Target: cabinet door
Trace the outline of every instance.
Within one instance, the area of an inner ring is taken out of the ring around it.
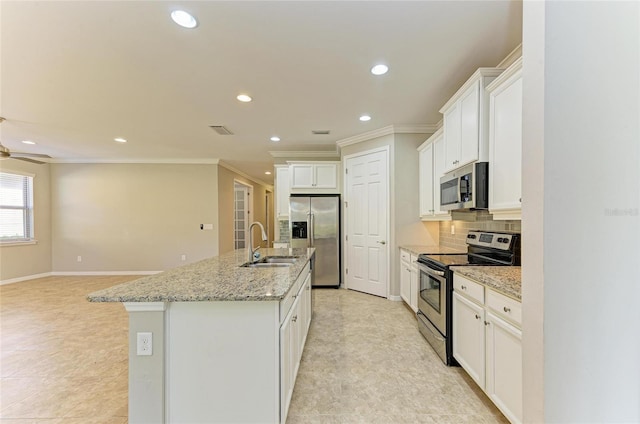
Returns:
[[[490,398],[512,423],[522,423],[522,345],[521,341],[522,335],[520,330],[489,312],[487,313],[486,340],[486,392]]]
[[[467,372],[476,383],[484,390],[485,384],[485,346],[484,309],[480,306],[470,301],[454,291],[453,296],[453,326],[452,330],[453,346],[453,356]]]
[[[333,189],[337,188],[337,164],[315,164],[314,167],[315,180],[313,183],[313,188]]]
[[[407,262],[401,261],[401,267],[400,265],[401,270],[400,281],[400,294],[402,299],[409,305],[411,305],[411,271]]]
[[[311,298],[310,275],[307,276],[300,292],[300,315],[299,319],[300,323],[299,327],[300,333],[299,335],[300,355],[301,356],[305,344],[308,331],[311,320]]]
[[[460,100],[460,120],[461,124],[460,131],[460,144],[459,161],[456,165],[456,167],[462,166],[478,159],[479,149],[479,129],[480,85],[480,81],[477,81],[463,94]]]
[[[433,144],[431,144],[419,152],[419,188],[420,210],[420,216],[425,217],[433,215],[434,209],[434,198],[433,194],[434,190],[433,152]]]
[[[460,154],[461,118],[459,102],[457,103],[444,113],[443,120],[444,120],[445,160],[445,167],[444,172],[450,171],[458,167]]]
[[[491,166],[490,174],[489,207],[490,211],[517,209],[521,209],[522,139],[522,80],[519,76],[514,79],[506,81],[504,86],[491,93],[490,100],[490,142],[489,146]]]
[[[280,411],[281,423],[285,422],[293,389],[292,355],[292,345],[291,341],[292,337],[292,323],[291,318],[294,314],[290,314],[280,327]]]
[[[288,166],[276,167],[276,201],[277,217],[281,217],[285,218],[289,216],[289,170]]]
[[[433,143],[433,197],[433,203],[434,215],[439,216],[445,216],[450,217],[450,211],[442,211],[440,208],[441,195],[440,188],[440,178],[445,174],[445,148],[444,137],[438,137]]]
[[[290,178],[290,188],[313,188],[313,182],[314,170],[312,164],[293,164],[289,166]]]

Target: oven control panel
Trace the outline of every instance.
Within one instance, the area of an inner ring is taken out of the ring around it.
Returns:
[[[475,231],[469,231],[466,241],[467,244],[477,246],[488,247],[503,250],[509,250],[511,247],[514,240],[518,235],[514,234],[489,232]]]

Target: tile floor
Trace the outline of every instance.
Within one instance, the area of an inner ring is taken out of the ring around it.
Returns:
[[[418,332],[414,316],[403,304],[347,290],[314,289],[315,314],[300,367],[287,423],[504,423],[508,422],[461,369],[445,367]],[[127,315],[121,304],[91,304],[84,299],[87,293],[138,277],[48,277],[0,287],[0,424],[37,423],[58,424],[127,423]]]

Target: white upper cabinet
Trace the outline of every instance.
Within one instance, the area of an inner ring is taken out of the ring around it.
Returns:
[[[434,211],[434,196],[433,198],[434,186],[433,157],[433,144],[429,143],[421,150],[419,150],[419,188],[420,214],[421,218],[432,216]]]
[[[441,128],[418,148],[419,154],[419,184],[420,216],[423,221],[431,220],[433,221],[450,220],[452,215],[447,211],[440,211],[440,178],[444,173],[444,156],[445,158],[444,145],[443,130]]]
[[[489,117],[489,158],[490,162],[489,185],[489,210],[495,220],[506,219],[521,219],[522,130],[522,58],[515,62],[488,86],[490,102]]]
[[[276,199],[276,215],[278,219],[287,219],[289,215],[289,165],[275,165],[276,179],[275,183]]]
[[[443,120],[445,151],[445,165],[444,172],[448,172],[475,161],[488,161],[488,112],[489,104],[486,86],[504,70],[493,68],[479,68],[442,108],[440,112],[444,115]]]
[[[339,162],[302,162],[298,163],[290,163],[289,168],[290,188],[292,191],[302,189],[308,192],[311,190],[313,192],[321,190],[324,192],[338,192],[338,174]]]

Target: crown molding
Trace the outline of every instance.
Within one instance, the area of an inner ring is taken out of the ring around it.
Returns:
[[[311,158],[340,158],[340,153],[336,150],[332,151],[269,151],[268,153],[274,158],[298,158],[302,157]]]
[[[523,59],[524,58],[520,57],[515,59],[515,60],[501,75],[497,77],[486,87],[487,91],[491,93],[501,86],[503,83],[511,78],[520,74],[522,69]]]
[[[190,159],[179,159],[175,158],[163,159],[130,159],[126,158],[122,159],[92,159],[71,158],[67,159],[49,159],[48,163],[73,164],[149,164],[219,164],[220,159],[214,158]]]
[[[450,98],[439,110],[439,112],[444,114],[445,111],[450,108],[453,104],[459,100],[462,94],[474,84],[478,81],[485,77],[497,77],[505,70],[501,68],[486,67],[482,67],[477,69],[466,81]],[[484,84],[480,86],[484,88]]]
[[[240,170],[223,161],[219,161],[218,165],[245,178],[256,183],[264,186],[268,188],[272,188],[273,184],[268,183],[264,181],[251,176]]]
[[[496,67],[499,68],[503,68],[503,69],[507,68],[514,63],[517,59],[522,57],[522,44],[519,44],[516,48],[505,57]]]
[[[336,144],[341,148],[387,135],[403,133],[424,134],[431,134],[438,129],[437,125],[431,124],[394,124],[354,136],[337,141]]]

